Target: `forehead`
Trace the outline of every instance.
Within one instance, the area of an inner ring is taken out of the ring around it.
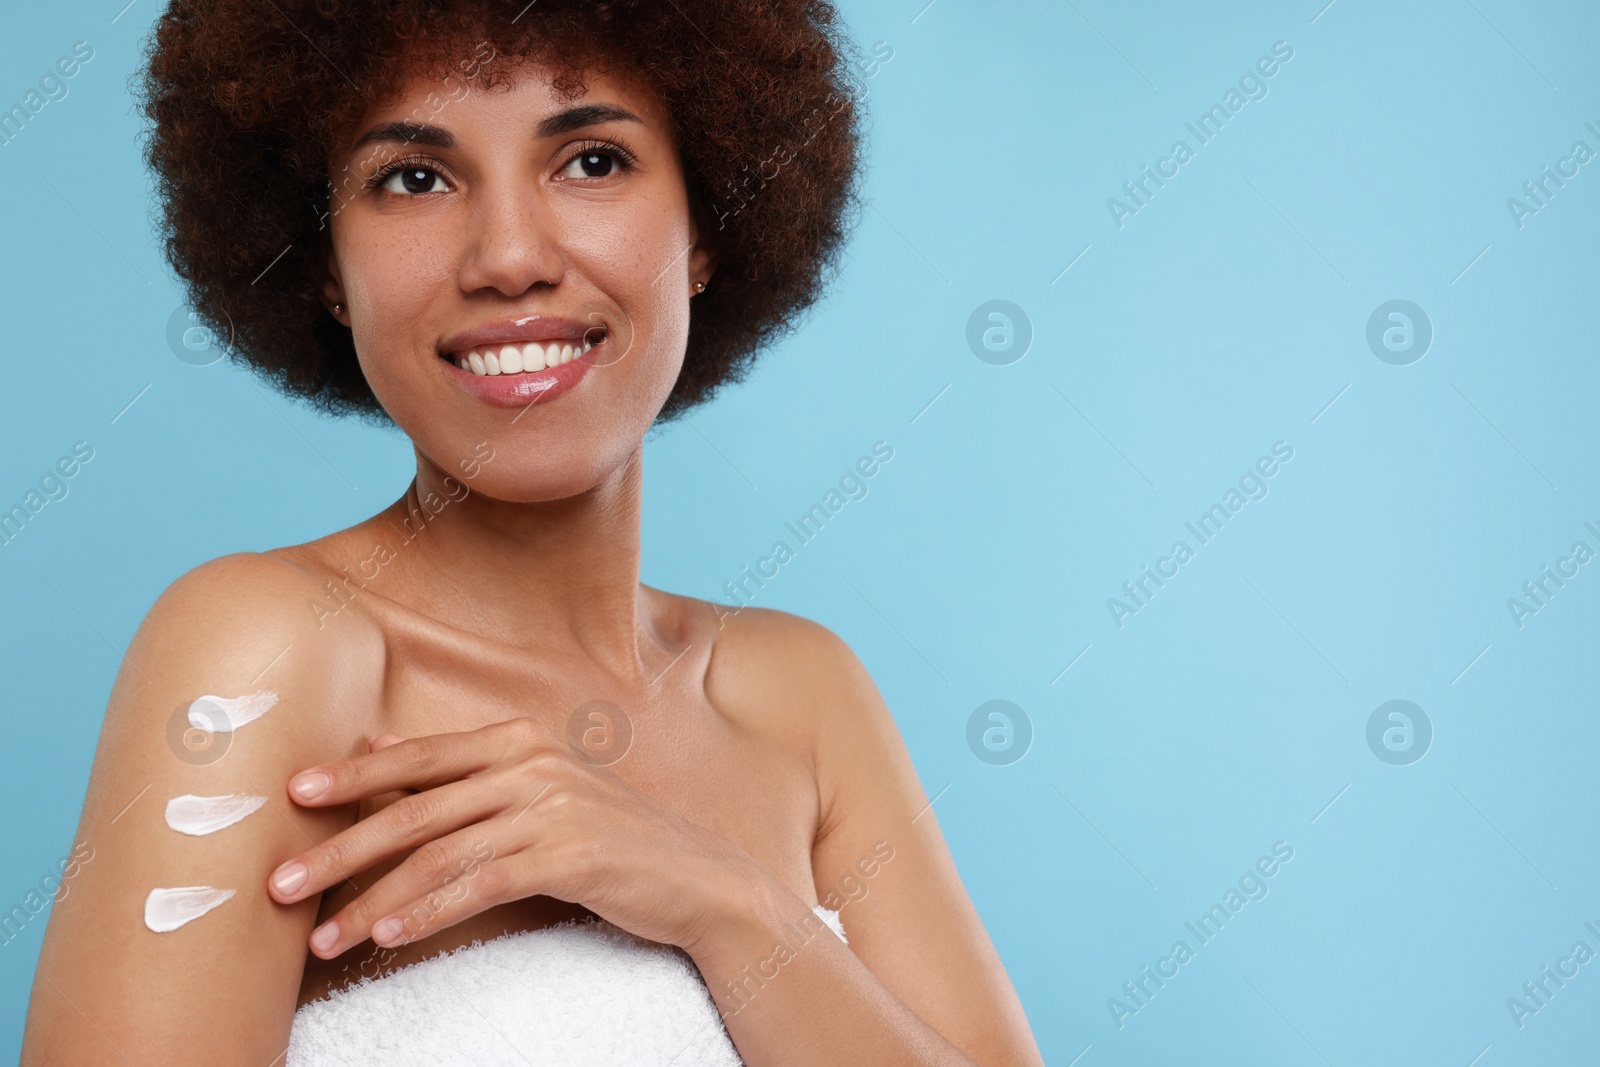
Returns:
[[[558,136],[584,126],[617,119],[663,129],[670,127],[669,111],[659,94],[643,75],[596,55],[579,64],[570,53],[556,61],[541,53],[510,55],[496,53],[492,45],[482,42],[469,59],[458,59],[462,46],[408,58],[394,74],[387,92],[370,104],[350,128],[344,145],[352,152],[387,128],[391,133],[406,126],[467,127],[483,121],[513,121],[526,125],[530,137]]]

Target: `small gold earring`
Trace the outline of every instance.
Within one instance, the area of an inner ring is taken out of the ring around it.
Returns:
[[[342,313],[344,309],[344,304],[336,302],[333,306],[333,313],[337,315]]]
[[[696,281],[694,284],[694,289],[696,294],[703,293],[706,287],[704,282]]]

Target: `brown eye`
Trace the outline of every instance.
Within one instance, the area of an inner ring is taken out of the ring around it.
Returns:
[[[564,167],[559,176],[564,179],[584,178],[595,179],[608,177],[621,170],[621,163],[612,151],[601,149],[590,149],[578,154]]]
[[[391,173],[384,178],[380,186],[384,191],[399,194],[418,195],[436,191],[432,186],[441,178],[432,168],[408,166]]]

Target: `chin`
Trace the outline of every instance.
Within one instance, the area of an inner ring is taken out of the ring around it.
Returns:
[[[505,433],[492,438],[492,458],[453,470],[443,464],[438,465],[477,496],[512,504],[531,504],[575,497],[613,480],[642,445],[642,430],[636,434],[610,427],[601,433],[588,434],[552,441],[550,435]]]

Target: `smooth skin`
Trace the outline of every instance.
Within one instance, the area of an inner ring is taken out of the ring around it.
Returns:
[[[746,1064],[1041,1064],[1021,1006],[960,880],[890,712],[858,658],[827,628],[776,610],[722,608],[640,583],[642,441],[682,366],[695,281],[715,285],[716,252],[688,199],[669,114],[650,88],[615,73],[590,75],[584,96],[562,98],[538,64],[521,63],[510,91],[474,92],[429,118],[450,144],[378,140],[335,156],[331,173],[353,175],[329,219],[327,307],[352,330],[362,368],[379,399],[416,446],[417,478],[400,501],[359,525],[305,545],[218,558],[182,576],[159,598],[133,639],[111,694],[77,838],[95,849],[52,912],[27,1020],[23,1064],[273,1064],[285,1052],[295,1008],[349,982],[471,942],[592,914],[685,952],[699,968]],[[466,392],[437,353],[448,335],[489,320],[532,313],[599,316],[627,351],[562,395],[524,410],[486,405]],[[196,695],[276,691],[280,704],[230,737],[220,759],[171,724]],[[270,803],[235,826],[199,839],[166,828],[164,802],[181,794],[263,793]],[[237,889],[231,901],[174,932],[156,935],[141,920],[148,890],[188,884]],[[419,77],[350,135],[414,114],[437,85]],[[818,927],[812,904],[840,909],[849,946]],[[417,173],[366,180],[397,159]]]

